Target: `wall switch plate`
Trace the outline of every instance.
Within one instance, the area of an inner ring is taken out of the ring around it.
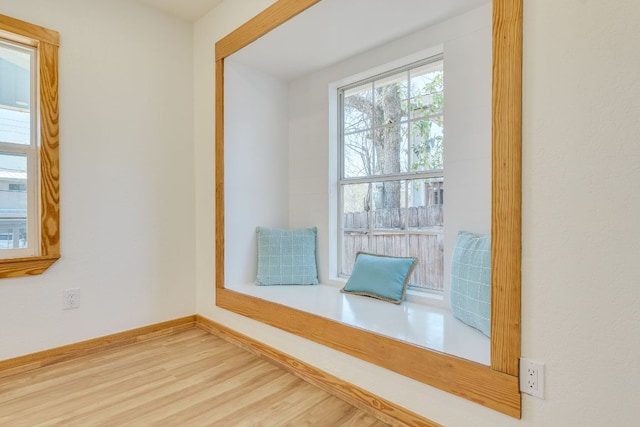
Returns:
[[[544,364],[524,358],[520,358],[520,391],[527,394],[543,399],[544,397]]]
[[[63,309],[65,310],[77,308],[79,307],[80,299],[80,289],[78,288],[63,289]]]

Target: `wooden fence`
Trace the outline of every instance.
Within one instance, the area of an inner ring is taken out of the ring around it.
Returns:
[[[405,209],[378,209],[374,211],[345,213],[343,217],[343,258],[342,272],[349,275],[352,270],[355,257],[358,251],[395,256],[411,256],[420,259],[410,279],[410,284],[428,289],[443,290],[443,226],[442,203],[428,206],[412,207]]]

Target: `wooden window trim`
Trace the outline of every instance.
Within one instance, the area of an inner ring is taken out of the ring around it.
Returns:
[[[55,31],[4,15],[0,15],[0,37],[7,40],[28,45],[37,48],[39,75],[39,97],[38,108],[40,116],[39,124],[40,134],[39,148],[40,201],[40,247],[39,254],[35,256],[0,260],[0,278],[17,277],[41,274],[49,268],[60,256],[59,186],[59,114],[58,91],[58,59],[59,33]]]
[[[215,158],[216,166],[216,244],[215,265],[217,306],[325,345],[408,377],[517,418],[521,418],[521,395],[519,389],[521,286],[521,246],[522,78],[522,34],[523,0],[493,0],[492,49],[493,53],[492,76],[492,310],[491,365],[487,366],[425,349],[342,324],[225,288],[224,255],[225,248],[224,173],[224,65],[225,58],[322,0],[279,0],[215,44],[216,74]]]

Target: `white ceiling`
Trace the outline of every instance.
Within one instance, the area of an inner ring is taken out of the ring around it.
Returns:
[[[231,56],[235,60],[287,80],[297,77],[340,61],[416,31],[425,28],[481,6],[490,2],[490,0],[324,0]]]
[[[198,19],[203,16],[223,1],[224,0],[139,0],[139,1],[158,8],[187,21],[194,22]]]
[[[290,79],[339,61],[415,31],[435,24],[490,2],[492,0],[325,0],[233,55],[234,59],[286,79]],[[225,0],[137,0],[193,23]]]

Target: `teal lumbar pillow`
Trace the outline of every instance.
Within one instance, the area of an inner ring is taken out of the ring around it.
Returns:
[[[258,252],[258,263],[256,285],[313,285],[318,284],[318,277],[316,261],[316,250],[317,228],[293,229],[289,230],[263,227],[257,227],[256,231]]]
[[[358,251],[352,272],[342,292],[347,293],[367,296],[394,303],[399,304],[405,299],[409,278],[418,260],[412,257],[396,257],[359,252]]]
[[[490,336],[491,328],[491,240],[489,235],[480,235],[465,231],[460,231],[457,237],[452,259],[451,272],[451,283],[450,298],[452,314],[461,321],[481,331],[485,336]]]

